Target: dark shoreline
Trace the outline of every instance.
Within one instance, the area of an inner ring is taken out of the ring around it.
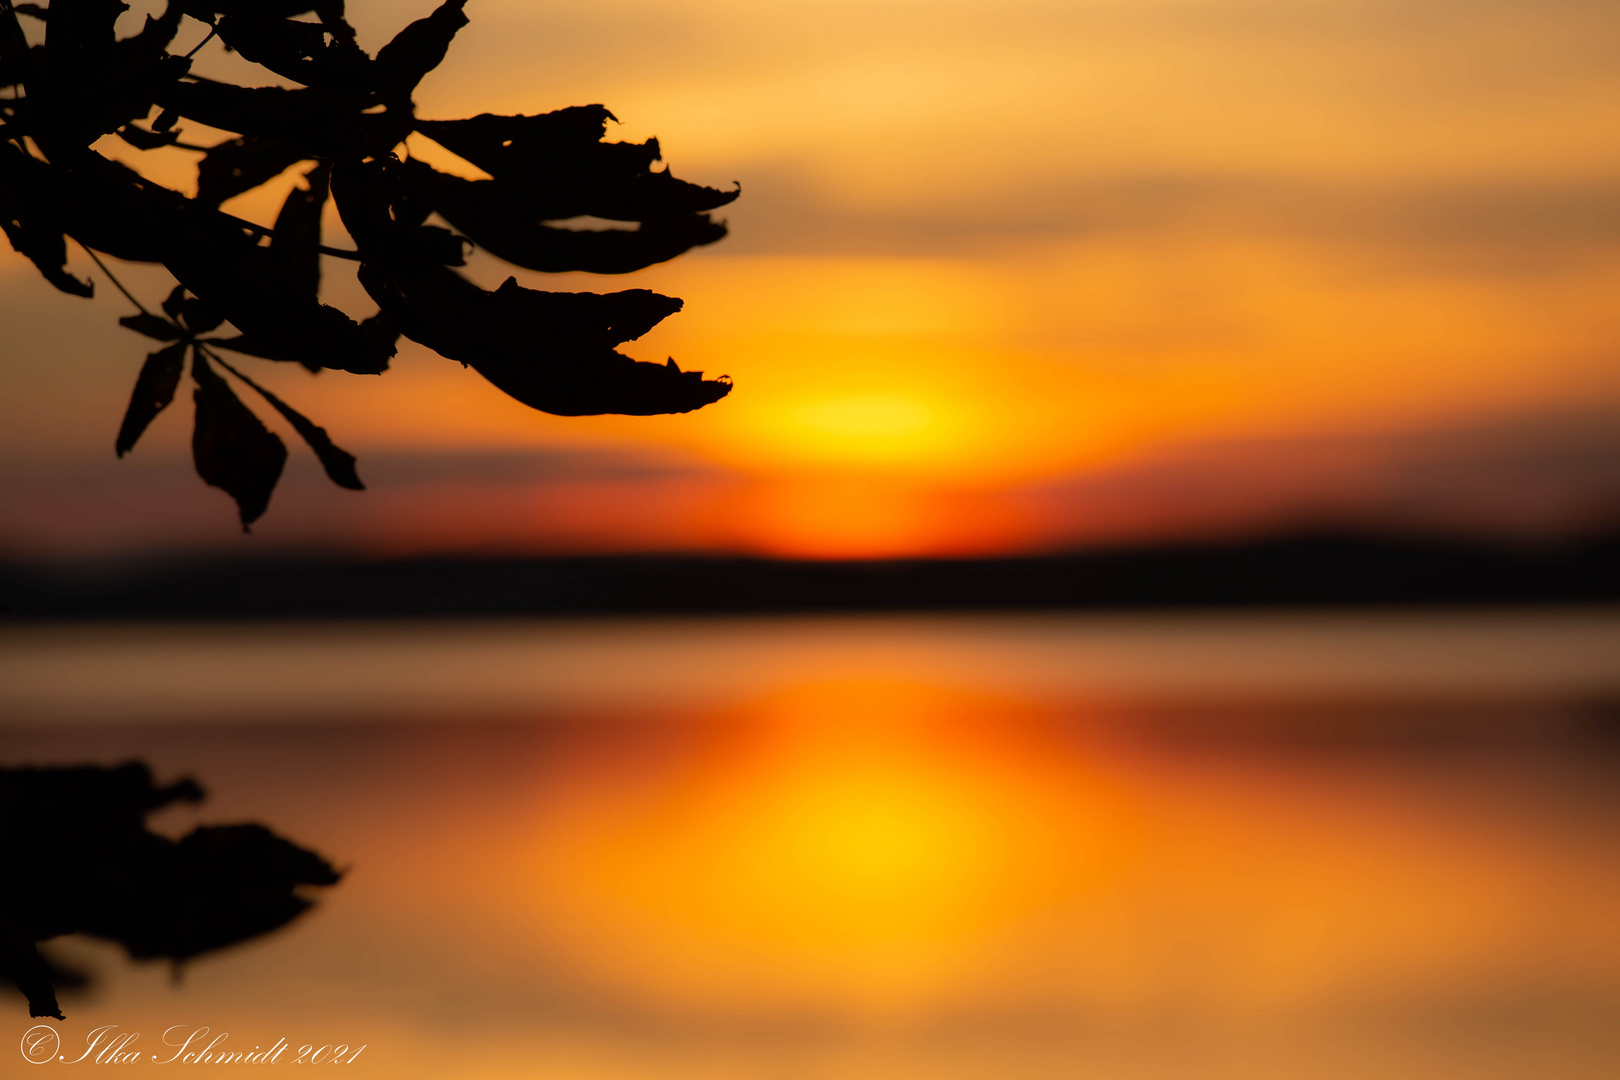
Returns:
[[[263,619],[694,613],[980,611],[1425,605],[1429,606],[1600,603],[1620,600],[1620,535],[1551,546],[1512,546],[1474,542],[1314,535],[1256,541],[1103,549],[1025,558],[806,562],[707,556],[601,556],[558,558],[445,558],[381,561],[306,557],[244,562],[197,560],[72,569],[0,565],[0,604],[6,621],[105,619]]]

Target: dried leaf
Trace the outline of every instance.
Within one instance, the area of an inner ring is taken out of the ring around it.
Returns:
[[[257,392],[289,422],[315,453],[329,478],[339,486],[353,490],[365,490],[356,472],[356,459],[352,455],[333,444],[326,431],[283,402],[279,397],[261,386],[235,368],[216,357],[217,361],[233,375]]]
[[[183,372],[186,342],[177,342],[148,356],[139,374],[115,444],[117,456],[122,457],[131,450],[154,418],[172,402]]]
[[[221,376],[214,372],[200,352],[194,349],[192,366],[195,389],[196,415],[192,446],[197,471],[207,484],[226,490],[237,504],[244,531],[264,513],[288,456],[284,444],[240,401]]]

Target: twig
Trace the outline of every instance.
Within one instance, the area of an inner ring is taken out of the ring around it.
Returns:
[[[189,59],[194,56],[197,52],[217,35],[218,31],[217,24],[210,24],[210,30],[209,34],[186,54],[184,58]]]
[[[193,347],[213,362],[224,368],[237,378],[250,387],[262,394],[266,392],[261,387],[231,364],[223,359],[216,350],[206,346],[202,340],[193,341]]]
[[[260,235],[287,240],[302,246],[311,246],[323,254],[360,262],[362,255],[357,251],[328,247],[317,243],[312,244],[290,235],[276,233],[274,229],[265,227],[220,210],[215,211],[221,215]]]
[[[106,276],[125,297],[144,315],[151,316],[152,314],[118,279],[94,251],[75,238],[75,242],[86,252]]]

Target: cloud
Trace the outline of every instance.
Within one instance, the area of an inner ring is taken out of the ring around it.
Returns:
[[[255,525],[252,537],[241,537],[219,493],[203,486],[185,460],[165,455],[119,461],[57,461],[0,469],[0,501],[9,511],[0,524],[0,557],[37,562],[124,559],[206,552],[250,558],[272,557],[290,552],[345,552],[363,555],[407,555],[446,551],[523,552],[681,548],[694,544],[693,523],[736,481],[726,472],[676,455],[620,450],[544,449],[535,451],[375,453],[363,455],[359,468],[369,490],[359,494],[331,487],[304,454],[292,456],[272,515]]]
[[[764,254],[971,255],[1099,237],[1184,233],[1195,229],[1287,239],[1314,245],[1347,246],[1466,274],[1535,273],[1611,257],[1620,245],[1620,183],[1608,179],[1542,183],[1474,181],[1406,183],[1183,174],[1084,177],[1012,187],[988,199],[924,201],[902,209],[865,210],[846,205],[796,174],[786,163],[752,167],[748,199],[731,209],[732,236],[715,256]]]

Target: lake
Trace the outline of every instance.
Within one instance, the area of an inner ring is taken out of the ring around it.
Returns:
[[[1239,1078],[1255,1080],[1609,1077],[1620,1044],[1620,609],[874,617],[11,625],[0,631],[0,757],[5,765],[148,760],[162,780],[196,776],[209,800],[153,816],[153,827],[175,835],[199,823],[261,821],[347,870],[310,913],[282,931],[171,970],[84,938],[51,942],[52,957],[95,976],[88,991],[63,995],[65,1047],[106,1024],[140,1036],[131,1046],[167,1056],[162,1035],[208,1027],[231,1050],[303,1045],[365,1047],[338,1075],[395,1078],[867,1078]],[[20,995],[6,995],[14,1039],[32,1025]]]

